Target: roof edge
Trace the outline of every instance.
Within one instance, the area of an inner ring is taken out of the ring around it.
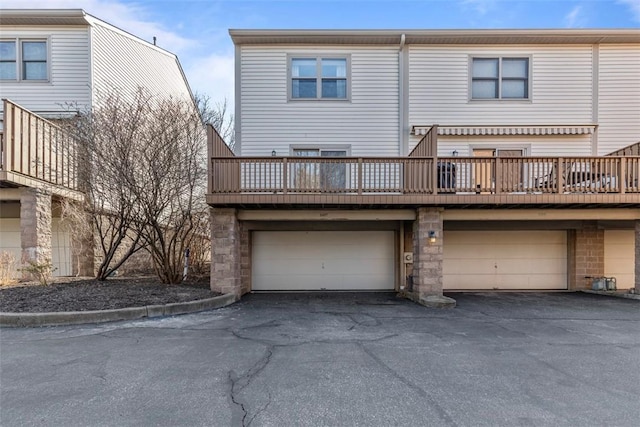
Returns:
[[[546,43],[583,43],[587,44],[600,43],[640,43],[640,29],[628,28],[604,29],[593,28],[589,29],[445,29],[441,30],[397,29],[364,30],[296,29],[230,29],[229,33],[235,45],[244,44],[282,44],[286,43],[297,44],[311,43],[368,44],[397,44],[400,37],[405,34],[407,44],[441,43],[446,44],[469,44],[472,38],[482,39],[482,43],[502,43],[506,44],[525,43],[539,43],[541,40]]]

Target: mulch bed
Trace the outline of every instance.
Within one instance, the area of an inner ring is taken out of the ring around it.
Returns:
[[[209,277],[198,279],[192,279],[178,285],[168,285],[160,283],[157,278],[112,278],[102,282],[94,279],[74,280],[66,279],[62,282],[59,278],[53,284],[43,285],[36,283],[28,283],[7,287],[0,288],[0,312],[55,312],[101,310],[164,304],[190,301],[214,297],[221,294],[209,290]]]

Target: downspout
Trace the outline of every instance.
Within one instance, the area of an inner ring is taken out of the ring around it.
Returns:
[[[403,33],[400,38],[398,57],[398,68],[399,72],[398,85],[398,92],[399,96],[398,101],[398,117],[399,121],[398,126],[399,131],[398,140],[399,156],[406,156],[408,151],[407,143],[405,140],[405,117],[406,113],[405,104],[405,52],[404,48],[406,40],[406,35]]]

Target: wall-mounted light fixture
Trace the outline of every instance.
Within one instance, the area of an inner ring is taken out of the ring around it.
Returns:
[[[277,154],[276,150],[272,150],[271,155],[275,157]]]
[[[453,150],[452,154],[455,158],[456,157],[458,156],[458,152],[457,150]]]
[[[430,230],[428,234],[429,239],[429,243],[436,243],[437,240],[436,231],[432,230]]]

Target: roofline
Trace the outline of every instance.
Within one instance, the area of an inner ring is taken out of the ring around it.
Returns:
[[[0,9],[0,25],[14,26],[73,25],[90,27],[99,25],[109,29],[123,36],[131,39],[174,59],[177,65],[193,102],[194,98],[193,92],[186,77],[184,70],[177,55],[144,39],[105,21],[81,9]],[[56,20],[63,20],[63,24],[58,23]],[[47,19],[51,19],[50,23],[47,23]],[[28,21],[33,17],[33,22]]]
[[[398,29],[363,30],[349,29],[341,30],[319,29],[230,29],[229,33],[235,45],[246,44],[260,44],[289,43],[293,44],[316,43],[393,44],[397,44],[401,36],[405,35],[407,44],[441,43],[450,44],[468,44],[470,37],[483,37],[483,44],[487,42],[505,44],[522,43],[529,39],[533,43],[538,43],[542,39],[547,43],[566,43],[568,39],[573,43],[577,42],[586,44],[601,43],[640,43],[640,29],[627,28],[607,29],[593,29],[446,29],[442,30]],[[364,39],[377,39],[374,43]]]

